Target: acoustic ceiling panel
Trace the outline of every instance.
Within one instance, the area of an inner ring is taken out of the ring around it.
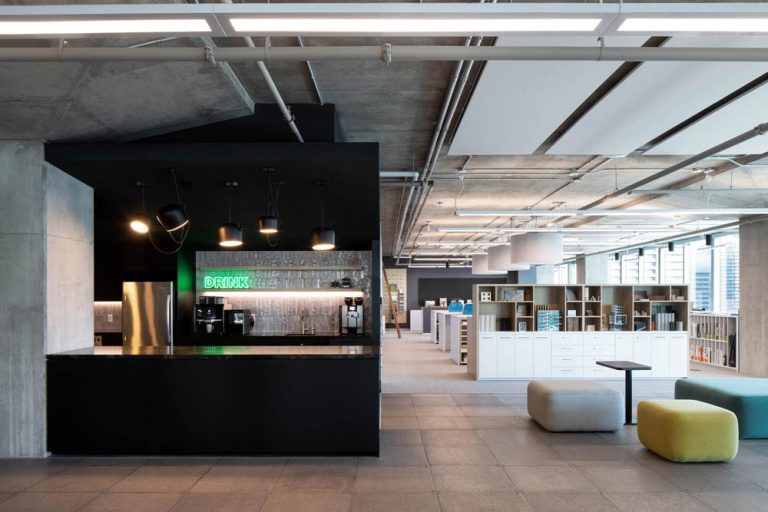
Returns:
[[[449,150],[449,155],[509,155],[533,153],[568,116],[605,80],[620,66],[619,62],[567,62],[489,61],[486,65],[466,109]],[[496,44],[502,46],[594,46],[596,42],[594,37],[501,37]],[[611,46],[640,46],[645,39],[641,37],[612,38]]]
[[[600,155],[624,155],[636,150],[686,119],[731,93],[735,90],[768,71],[768,64],[759,63],[703,62],[646,62],[638,68],[596,105],[551,147],[547,154]],[[768,47],[768,37],[678,37],[669,41],[665,46],[672,47]]]

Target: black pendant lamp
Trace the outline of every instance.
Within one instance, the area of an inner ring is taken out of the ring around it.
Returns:
[[[228,219],[227,223],[223,224],[218,228],[219,244],[222,247],[229,248],[240,247],[243,243],[243,230],[238,223],[232,221],[231,202],[231,197],[232,193],[239,184],[237,182],[229,181],[224,184],[228,187],[227,207],[228,215]]]
[[[278,233],[277,201],[278,197],[278,184],[274,182],[273,174],[276,170],[272,168],[264,168],[265,176],[265,188],[267,204],[267,213],[259,218],[259,233],[268,235]]]
[[[176,195],[176,201],[168,204],[164,206],[157,212],[156,217],[158,221],[165,230],[170,233],[181,229],[189,224],[189,220],[183,207],[179,190],[177,177],[174,169],[171,169],[170,172]]]
[[[321,221],[320,226],[312,229],[310,237],[310,243],[313,250],[324,251],[335,249],[335,231],[325,226],[324,218],[325,210],[325,192],[328,182],[327,180],[317,182],[321,190]]]
[[[141,181],[137,181],[136,184],[140,191],[140,213],[137,213],[131,216],[129,223],[130,228],[135,232],[141,234],[145,234],[149,233],[150,227],[150,221],[146,214],[145,191],[146,184]]]

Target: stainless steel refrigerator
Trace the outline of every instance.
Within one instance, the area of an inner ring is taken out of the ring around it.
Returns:
[[[173,321],[174,315],[173,282],[123,282],[122,321],[123,347],[161,346],[173,347]]]

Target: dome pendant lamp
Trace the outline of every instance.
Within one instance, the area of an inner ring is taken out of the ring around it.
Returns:
[[[150,229],[150,221],[146,214],[145,192],[146,184],[141,181],[137,181],[136,184],[140,191],[141,201],[141,213],[134,214],[129,221],[130,228],[135,232],[141,234],[147,234]]]
[[[176,195],[176,202],[165,205],[157,212],[156,217],[158,221],[165,230],[170,233],[181,229],[189,224],[189,220],[181,203],[181,199],[175,170],[171,169],[170,171]]]
[[[227,223],[223,224],[218,228],[219,244],[221,247],[228,248],[240,247],[243,243],[243,231],[239,224],[232,221],[231,200],[232,191],[240,184],[229,181],[224,184],[228,187],[227,209],[228,213],[228,219]]]
[[[325,226],[324,218],[325,212],[325,192],[328,182],[327,180],[317,182],[321,190],[321,221],[320,226],[312,229],[310,237],[310,243],[313,250],[324,251],[335,249],[335,231]]]
[[[267,213],[259,218],[259,232],[266,235],[277,234],[279,230],[278,225],[277,209],[278,189],[279,184],[275,183],[272,175],[276,170],[272,168],[264,168],[265,176],[265,186],[267,205]]]

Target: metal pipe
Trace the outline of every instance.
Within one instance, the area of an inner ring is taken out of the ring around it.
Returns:
[[[318,101],[321,106],[324,105],[324,101],[311,63],[307,59],[306,65],[309,76],[315,90]],[[297,39],[300,47],[304,48],[304,43],[302,37],[298,36]]]
[[[264,63],[264,59],[260,59],[256,61],[257,66],[282,114],[284,121],[286,122],[296,138],[302,144],[304,140],[295,122],[294,117],[285,103],[269,71]],[[245,36],[243,39],[248,47],[248,49],[258,49],[251,37]],[[213,56],[213,50],[206,52],[206,56],[209,60],[218,59],[218,56]],[[233,4],[232,0],[223,0],[224,3]],[[220,48],[216,50],[217,55]]]
[[[118,48],[50,47],[46,48],[12,47],[0,48],[0,61],[160,61],[197,62],[214,60],[227,62],[336,60],[423,61],[491,61],[496,60],[519,61],[604,61],[637,62],[663,61],[756,62],[768,62],[768,55],[763,48],[734,48],[612,47],[530,47],[496,46],[387,46],[272,47],[221,47],[213,49],[196,47],[172,48]]]
[[[419,176],[420,173],[417,171],[379,171],[380,178],[408,178],[416,180]]]

